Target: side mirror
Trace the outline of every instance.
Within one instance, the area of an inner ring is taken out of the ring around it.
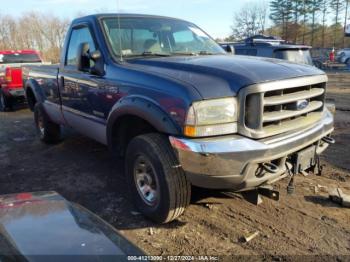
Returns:
[[[90,59],[94,61],[94,65],[91,69],[90,67],[90,73],[92,74],[101,76],[105,74],[104,67],[105,65],[103,57],[100,51],[99,50],[93,51],[95,52],[90,53]]]
[[[91,52],[90,51],[90,47],[88,43],[82,43],[78,46],[77,55],[77,69],[80,71],[85,72],[89,72],[90,74],[99,75],[99,76],[104,75],[104,61],[101,52],[98,50]],[[91,68],[91,59],[94,63],[94,64]]]
[[[90,68],[90,64],[89,51],[90,48],[88,43],[82,43],[78,46],[77,55],[77,67],[78,71],[82,71],[85,72],[89,71]]]

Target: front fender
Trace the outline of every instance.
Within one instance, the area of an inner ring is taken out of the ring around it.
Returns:
[[[128,96],[118,101],[113,107],[108,117],[107,122],[107,137],[108,145],[111,145],[112,141],[113,128],[115,123],[117,123],[118,119],[123,116],[130,115],[136,116],[146,121],[154,127],[159,132],[171,135],[180,135],[182,130],[180,126],[170,117],[168,113],[163,110],[158,103],[146,97],[138,96]]]

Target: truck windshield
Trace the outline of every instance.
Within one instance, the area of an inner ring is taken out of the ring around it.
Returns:
[[[275,53],[275,58],[287,60],[293,62],[311,65],[313,65],[313,63],[311,55],[309,50],[307,49],[283,49],[281,50],[277,50],[273,53]]]
[[[13,54],[0,54],[0,64],[6,64],[25,63],[37,63],[41,62],[41,60],[38,54],[32,53],[34,54],[11,53]]]
[[[203,31],[193,24],[184,21],[167,18],[142,18],[138,17],[132,18],[121,17],[121,18],[114,17],[112,18],[106,18],[102,20],[102,25],[109,43],[113,52],[117,56],[129,57],[142,56],[161,56],[184,55],[200,55],[225,54],[224,50],[211,38]]]

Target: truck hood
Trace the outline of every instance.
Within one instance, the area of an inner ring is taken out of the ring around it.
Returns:
[[[175,79],[191,85],[196,89],[204,99],[223,97],[235,95],[243,88],[250,85],[265,82],[275,81],[305,76],[318,75],[324,74],[324,72],[319,70],[315,67],[293,63],[284,60],[255,57],[224,55],[214,55],[212,56],[171,57],[153,58],[146,58],[131,60],[129,62],[142,70],[157,74],[157,75]]]

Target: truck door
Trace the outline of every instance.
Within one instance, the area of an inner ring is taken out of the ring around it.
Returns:
[[[70,33],[70,37],[66,51],[66,55],[64,64],[61,68],[59,78],[62,103],[62,111],[66,120],[69,125],[81,133],[86,135],[102,143],[106,143],[105,138],[105,125],[107,116],[104,115],[103,111],[99,108],[103,106],[99,102],[100,93],[105,91],[100,87],[104,85],[104,81],[103,77],[93,75],[88,72],[82,72],[77,69],[77,62],[78,48],[81,43],[88,43],[90,48],[90,52],[96,51],[97,45],[93,36],[92,31],[86,23],[73,28]]]

